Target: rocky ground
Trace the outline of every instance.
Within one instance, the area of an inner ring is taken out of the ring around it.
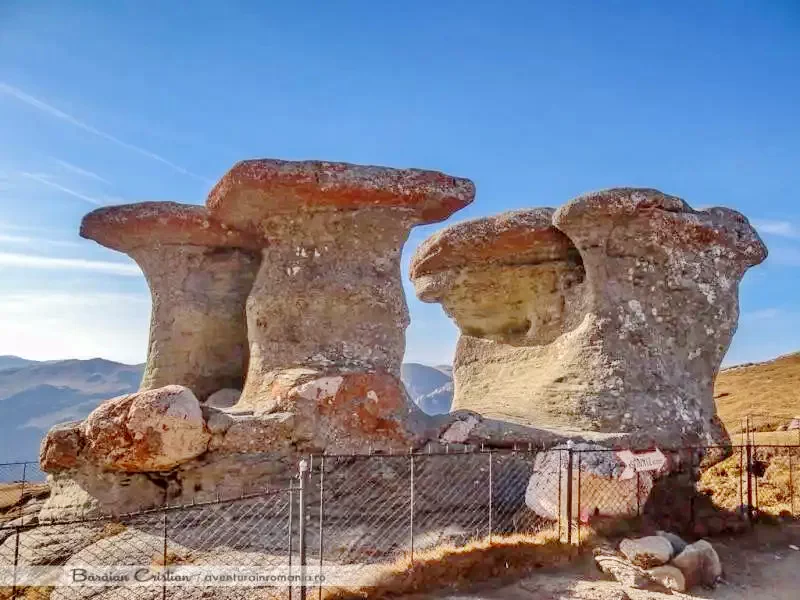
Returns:
[[[566,567],[543,570],[532,576],[518,582],[500,586],[495,583],[484,584],[467,591],[424,596],[447,600],[608,600],[629,598],[633,600],[657,600],[669,598],[706,598],[718,600],[743,600],[756,598],[760,600],[796,600],[800,589],[800,550],[795,550],[790,546],[800,547],[800,523],[779,527],[761,526],[755,532],[742,536],[712,539],[713,543],[719,554],[724,568],[723,582],[714,589],[696,588],[685,594],[634,589],[606,579],[597,569],[592,558],[588,555]],[[422,600],[420,595],[412,600]]]

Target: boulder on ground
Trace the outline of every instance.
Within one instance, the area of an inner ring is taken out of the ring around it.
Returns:
[[[219,409],[231,408],[237,403],[241,395],[241,390],[229,388],[225,388],[212,393],[205,402],[203,405]]]
[[[688,546],[677,556],[672,560],[672,564],[680,569],[684,575],[688,587],[696,585],[714,586],[722,574],[722,565],[717,553],[711,544],[705,540],[700,540]]]
[[[87,417],[83,430],[85,442],[84,452],[88,462],[109,470],[133,472],[165,471],[198,456],[207,450],[210,434],[206,429],[199,401],[187,387],[171,385],[161,388],[121,396],[104,402]]]
[[[627,538],[622,540],[619,546],[620,552],[635,565],[646,569],[663,565],[669,561],[672,555],[673,549],[671,543],[666,538],[659,536],[649,536],[635,539]]]
[[[663,537],[669,541],[672,546],[673,550],[673,556],[677,556],[679,554],[685,549],[688,544],[679,536],[673,533],[660,530],[656,532],[656,535]]]
[[[595,561],[599,569],[605,574],[609,575],[624,586],[638,588],[646,588],[650,582],[650,578],[645,570],[632,564],[626,560],[612,554],[599,554],[595,556]]]
[[[687,591],[685,578],[680,569],[671,565],[663,565],[647,570],[648,576],[654,581],[665,588],[679,592]]]

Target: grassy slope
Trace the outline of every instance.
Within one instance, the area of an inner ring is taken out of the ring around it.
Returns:
[[[780,425],[785,425],[795,416],[800,416],[800,352],[782,356],[771,361],[732,368],[721,371],[717,378],[715,386],[715,397],[719,414],[729,431],[733,433],[741,431],[741,423],[745,416],[752,415],[751,427],[761,431],[774,431]]]

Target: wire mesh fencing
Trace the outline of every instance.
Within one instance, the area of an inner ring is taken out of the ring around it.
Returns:
[[[0,523],[25,518],[35,508],[27,505],[50,492],[46,482],[46,474],[42,472],[37,462],[0,463]]]
[[[459,550],[481,548],[519,535],[535,544],[540,533],[568,544],[583,544],[594,535],[635,535],[646,521],[659,528],[701,536],[740,528],[760,518],[797,517],[800,506],[795,494],[800,446],[761,446],[701,447],[636,451],[600,449],[589,444],[542,449],[491,450],[465,447],[458,452],[430,452],[396,455],[308,456],[302,461],[297,474],[285,487],[234,498],[151,510],[129,515],[60,522],[0,522],[0,573],[4,577],[0,597],[16,595],[69,600],[103,594],[103,598],[302,598],[311,589],[321,597],[324,587],[364,588],[390,573],[401,573]],[[82,585],[73,581],[31,579],[30,568],[52,576],[75,572],[109,574],[139,570],[152,579],[144,586],[111,581]],[[8,484],[34,486],[18,465],[0,465]],[[176,577],[162,581],[165,572]]]
[[[292,508],[296,501],[294,487],[221,501],[152,510],[128,515],[0,528],[0,574],[3,580],[0,597],[50,598],[54,600],[77,600],[97,596],[122,600],[148,598],[273,598],[291,598],[292,564],[299,564],[292,547],[293,527]]]

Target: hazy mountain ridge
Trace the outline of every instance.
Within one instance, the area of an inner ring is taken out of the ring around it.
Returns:
[[[41,439],[49,428],[56,423],[83,419],[103,400],[134,391],[139,387],[144,365],[128,365],[98,358],[86,360],[73,359],[57,361],[33,361],[14,356],[0,356],[0,421],[3,433],[0,449],[0,462],[36,460]],[[410,397],[424,410],[432,414],[448,412],[452,396],[452,379],[447,366],[432,367],[415,363],[402,364],[402,378]]]

